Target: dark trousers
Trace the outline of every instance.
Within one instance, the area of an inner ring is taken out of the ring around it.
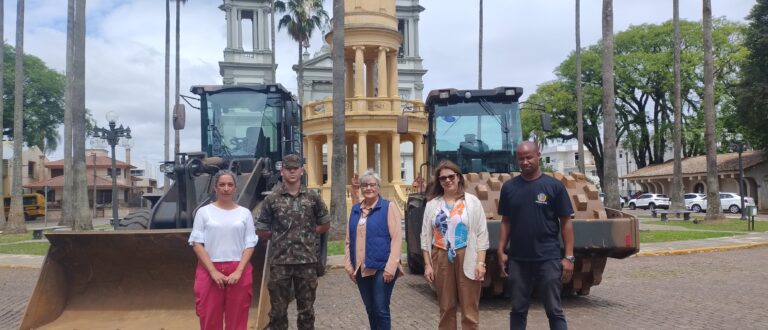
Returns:
[[[389,283],[384,283],[383,277],[384,271],[379,269],[373,276],[361,277],[360,272],[356,275],[356,280],[359,291],[365,306],[368,317],[371,330],[387,330],[391,329],[390,300],[396,279],[396,275]]]
[[[526,329],[527,317],[531,296],[534,291],[542,299],[549,322],[550,329],[567,329],[567,325],[561,302],[562,284],[561,280],[562,266],[560,259],[537,262],[523,262],[510,259],[508,263],[508,282],[510,286],[512,297],[512,308],[510,314],[510,329]]]
[[[314,329],[315,315],[313,305],[315,300],[317,284],[316,264],[281,265],[271,265],[268,284],[271,308],[269,313],[270,319],[269,328],[275,330],[283,330],[288,329],[288,325],[287,310],[289,302],[295,297],[296,301],[297,314],[297,329],[304,330]],[[289,296],[293,293],[294,297]]]

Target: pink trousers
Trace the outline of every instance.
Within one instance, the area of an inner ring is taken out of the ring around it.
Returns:
[[[199,262],[196,269],[194,287],[196,312],[200,319],[200,328],[204,330],[217,330],[221,329],[234,330],[243,330],[247,329],[248,315],[253,293],[252,284],[252,264],[247,264],[239,281],[235,284],[218,288],[208,272]],[[235,271],[239,263],[237,260],[232,262],[214,262],[215,268],[227,277]]]

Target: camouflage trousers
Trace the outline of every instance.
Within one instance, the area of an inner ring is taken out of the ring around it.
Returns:
[[[310,264],[284,265],[270,265],[268,288],[270,296],[271,309],[269,314],[270,318],[269,329],[280,330],[288,329],[287,307],[292,299],[291,295],[295,294],[297,313],[297,327],[299,330],[314,329],[315,314],[313,305],[316,297],[317,280],[316,263]]]

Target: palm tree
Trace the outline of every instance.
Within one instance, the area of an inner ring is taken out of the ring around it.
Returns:
[[[26,232],[26,227],[23,210],[22,197],[22,161],[23,123],[23,95],[24,67],[23,63],[24,47],[24,0],[17,0],[16,36],[15,63],[14,110],[14,137],[13,146],[14,154],[12,174],[13,179],[12,190],[12,194],[9,218],[4,233],[22,233]]]
[[[180,7],[181,3],[186,3],[188,0],[176,0],[176,21],[175,34],[176,42],[175,65],[175,107],[178,107],[180,103]],[[174,156],[179,153],[180,143],[180,136],[178,130],[174,130]]]
[[[671,203],[672,209],[682,209],[685,207],[683,197],[682,166],[682,125],[681,92],[681,75],[680,71],[681,65],[680,61],[681,43],[679,15],[679,0],[673,0],[673,12],[674,46],[674,106],[674,135],[673,150],[674,154],[673,175]]]
[[[347,158],[353,155],[347,155],[345,137],[345,74],[344,33],[344,0],[333,0],[333,38],[332,42],[333,84],[333,145],[332,176],[333,180],[331,190],[332,229],[333,236],[344,233],[344,226],[347,214],[346,205],[346,192]]]
[[[577,121],[578,159],[578,168],[580,173],[585,173],[584,141],[583,118],[583,110],[581,68],[580,24],[580,0],[575,0],[575,44],[576,42],[575,57],[576,83],[575,87],[576,97]]]
[[[270,14],[271,42],[271,50],[272,72],[272,82],[273,84],[277,83],[276,78],[276,67],[277,69],[276,60],[276,51],[275,46],[276,42],[275,37],[275,1],[273,0],[271,6]]]
[[[73,97],[72,118],[72,148],[74,187],[74,191],[72,215],[74,224],[73,229],[78,230],[93,230],[92,215],[88,206],[88,189],[86,177],[85,148],[86,131],[85,126],[86,121],[85,98],[85,39],[86,17],[86,0],[77,0],[75,8],[75,15],[74,36],[72,45],[74,57],[72,61],[74,65],[71,93]]]
[[[482,67],[483,55],[482,57],[483,51],[483,0],[479,0],[479,33],[478,54],[479,52],[478,59],[478,89],[482,89]]]
[[[707,206],[706,220],[720,220],[724,218],[719,202],[719,186],[717,164],[717,142],[715,126],[716,124],[716,116],[714,104],[714,75],[713,44],[712,33],[713,29],[711,0],[703,0],[703,35],[704,57],[704,102],[703,106],[705,115],[705,133],[707,176],[707,199],[710,201]]]
[[[0,196],[5,196],[4,183],[5,171],[6,171],[3,154],[3,137],[4,127],[2,118],[4,118],[4,107],[3,102],[0,102]],[[0,44],[4,50],[5,45],[4,42],[4,0],[0,0],[0,40],[3,40]],[[7,220],[4,211],[0,213],[0,231],[5,228]],[[4,95],[4,92],[2,88],[4,85],[4,74],[0,74],[0,95]],[[4,56],[0,56],[0,70],[4,71]]]
[[[165,104],[164,148],[164,161],[170,161],[169,137],[170,133],[170,105],[169,107],[170,99],[170,0],[166,0],[166,18],[165,41]],[[168,176],[164,176],[164,183],[163,188],[166,192],[169,187],[170,181]]]
[[[328,20],[327,12],[322,8],[322,0],[276,0],[275,5],[276,11],[285,15],[278,21],[278,29],[286,28],[291,38],[298,43],[298,66],[297,83],[299,102],[303,104],[303,68],[302,47],[309,44],[307,43],[316,29],[320,29],[327,24]]]
[[[67,23],[66,62],[65,110],[64,121],[64,182],[62,200],[62,211],[58,225],[72,227],[73,225],[72,210],[74,206],[74,195],[72,139],[72,129],[73,95],[74,63],[74,53],[73,53],[75,14],[75,0],[68,0]]]
[[[604,135],[604,172],[602,184],[605,194],[606,206],[610,208],[616,209],[620,208],[619,202],[618,181],[616,158],[616,146],[615,101],[613,71],[613,6],[612,8],[613,0],[603,0],[602,23],[602,41],[603,45],[602,62],[602,75],[603,97],[602,106],[604,118],[604,123],[603,127]]]

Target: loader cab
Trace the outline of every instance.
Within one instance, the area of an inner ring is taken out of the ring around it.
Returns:
[[[282,155],[289,153],[301,153],[301,128],[300,108],[289,92],[280,85],[232,85],[228,86],[194,86],[191,91],[200,96],[201,112],[201,148],[209,156],[221,157],[225,159],[255,159],[265,157],[270,158],[273,164],[281,160]]]
[[[499,87],[494,89],[484,90],[467,90],[443,89],[430,92],[426,102],[429,130],[427,137],[428,145],[428,159],[432,165],[444,159],[450,160],[457,164],[464,173],[475,172],[506,173],[518,170],[515,155],[516,146],[522,141],[521,121],[518,101],[523,89],[519,87]]]

